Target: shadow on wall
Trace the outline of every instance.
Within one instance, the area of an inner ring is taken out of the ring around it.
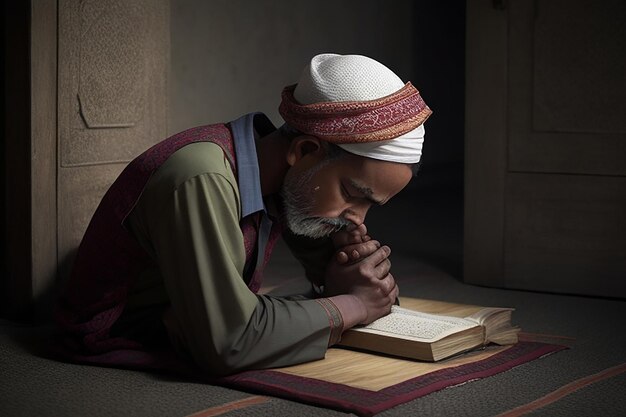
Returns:
[[[234,119],[246,112],[263,110],[277,125],[282,122],[277,112],[281,89],[288,84],[295,83],[304,64],[315,54],[328,52],[365,54],[383,62],[404,80],[412,80],[434,112],[426,125],[427,133],[421,171],[408,187],[385,208],[368,216],[371,231],[393,244],[394,250],[433,261],[439,259],[441,265],[460,271],[462,216],[465,8],[464,2],[449,3],[400,0],[390,3],[369,0],[298,2],[283,0],[268,2],[178,0],[171,3],[171,36],[172,50],[169,134],[191,126]]]
[[[54,320],[54,313],[61,296],[66,289],[67,279],[59,279],[50,278],[40,280],[43,284],[33,296],[32,309],[28,314],[34,322],[44,324],[52,323]],[[64,277],[69,278],[71,269],[78,250],[78,248],[74,248],[67,253],[63,258],[59,260],[57,277]]]
[[[392,5],[375,0],[362,0],[299,2],[284,0],[251,2],[240,0],[206,2],[199,0],[178,0],[171,2],[171,69],[169,134],[195,125],[232,120],[247,112],[264,111],[276,125],[283,122],[277,111],[283,87],[296,82],[303,68],[312,56],[321,53],[360,54],[369,56],[384,63],[405,80],[414,78],[414,61],[420,53],[420,46],[413,37],[413,15],[420,7],[412,0],[395,0]]]
[[[433,110],[433,114],[426,123],[426,134],[420,171],[407,187],[383,208],[375,209],[368,216],[369,229],[376,238],[390,245],[396,253],[418,258],[434,264],[460,280],[462,269],[463,215],[464,104],[465,21],[465,2],[448,3],[420,1],[416,3],[414,11],[413,37],[419,54],[414,55],[414,82],[428,104]]]

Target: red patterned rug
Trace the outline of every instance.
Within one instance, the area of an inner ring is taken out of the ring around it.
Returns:
[[[565,346],[529,341],[522,341],[513,346],[488,358],[465,364],[437,370],[387,387],[380,390],[369,390],[307,377],[295,375],[275,370],[250,371],[219,379],[217,383],[234,388],[255,393],[274,396],[286,399],[357,414],[361,416],[370,416],[396,406],[442,389],[478,379],[489,377],[538,358],[566,349]]]

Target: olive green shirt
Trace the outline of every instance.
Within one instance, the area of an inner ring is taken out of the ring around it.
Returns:
[[[248,288],[243,278],[245,251],[243,237],[239,224],[241,213],[241,200],[236,178],[221,148],[209,141],[187,145],[172,154],[150,179],[136,206],[127,219],[127,225],[141,245],[156,262],[157,267],[143,272],[131,288],[126,312],[148,311],[153,306],[170,304],[174,323],[167,326],[170,340],[180,353],[188,356],[202,368],[213,374],[226,374],[250,368],[265,368],[283,366],[324,358],[331,332],[328,310],[318,300],[299,297],[283,298],[254,294]]]

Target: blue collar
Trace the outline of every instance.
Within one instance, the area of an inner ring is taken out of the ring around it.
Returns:
[[[260,179],[259,167],[255,143],[255,128],[262,137],[277,129],[263,113],[250,113],[230,122],[230,126],[233,137],[236,159],[238,183],[241,201],[242,218],[248,215],[265,209],[261,188]]]

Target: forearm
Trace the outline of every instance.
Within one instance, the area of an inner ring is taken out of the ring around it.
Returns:
[[[228,374],[248,369],[259,369],[286,366],[323,358],[327,349],[330,335],[329,319],[323,307],[315,300],[292,301],[277,297],[265,296],[258,296],[258,302],[248,321],[230,329],[229,333],[221,335],[221,347],[212,350],[202,346],[190,347],[201,355],[204,363],[212,373]]]
[[[341,314],[343,321],[343,327],[342,332],[351,328],[363,322],[367,317],[367,312],[363,304],[356,296],[348,294],[334,296],[329,298],[335,305]]]
[[[330,297],[327,297],[335,306],[341,316],[342,322],[341,332],[345,331],[363,322],[367,317],[367,312],[362,302],[356,296],[348,294],[344,294]],[[311,292],[311,294],[295,295],[284,297],[285,300],[299,301],[315,298],[315,293]],[[330,339],[329,344],[330,345],[334,342]]]

